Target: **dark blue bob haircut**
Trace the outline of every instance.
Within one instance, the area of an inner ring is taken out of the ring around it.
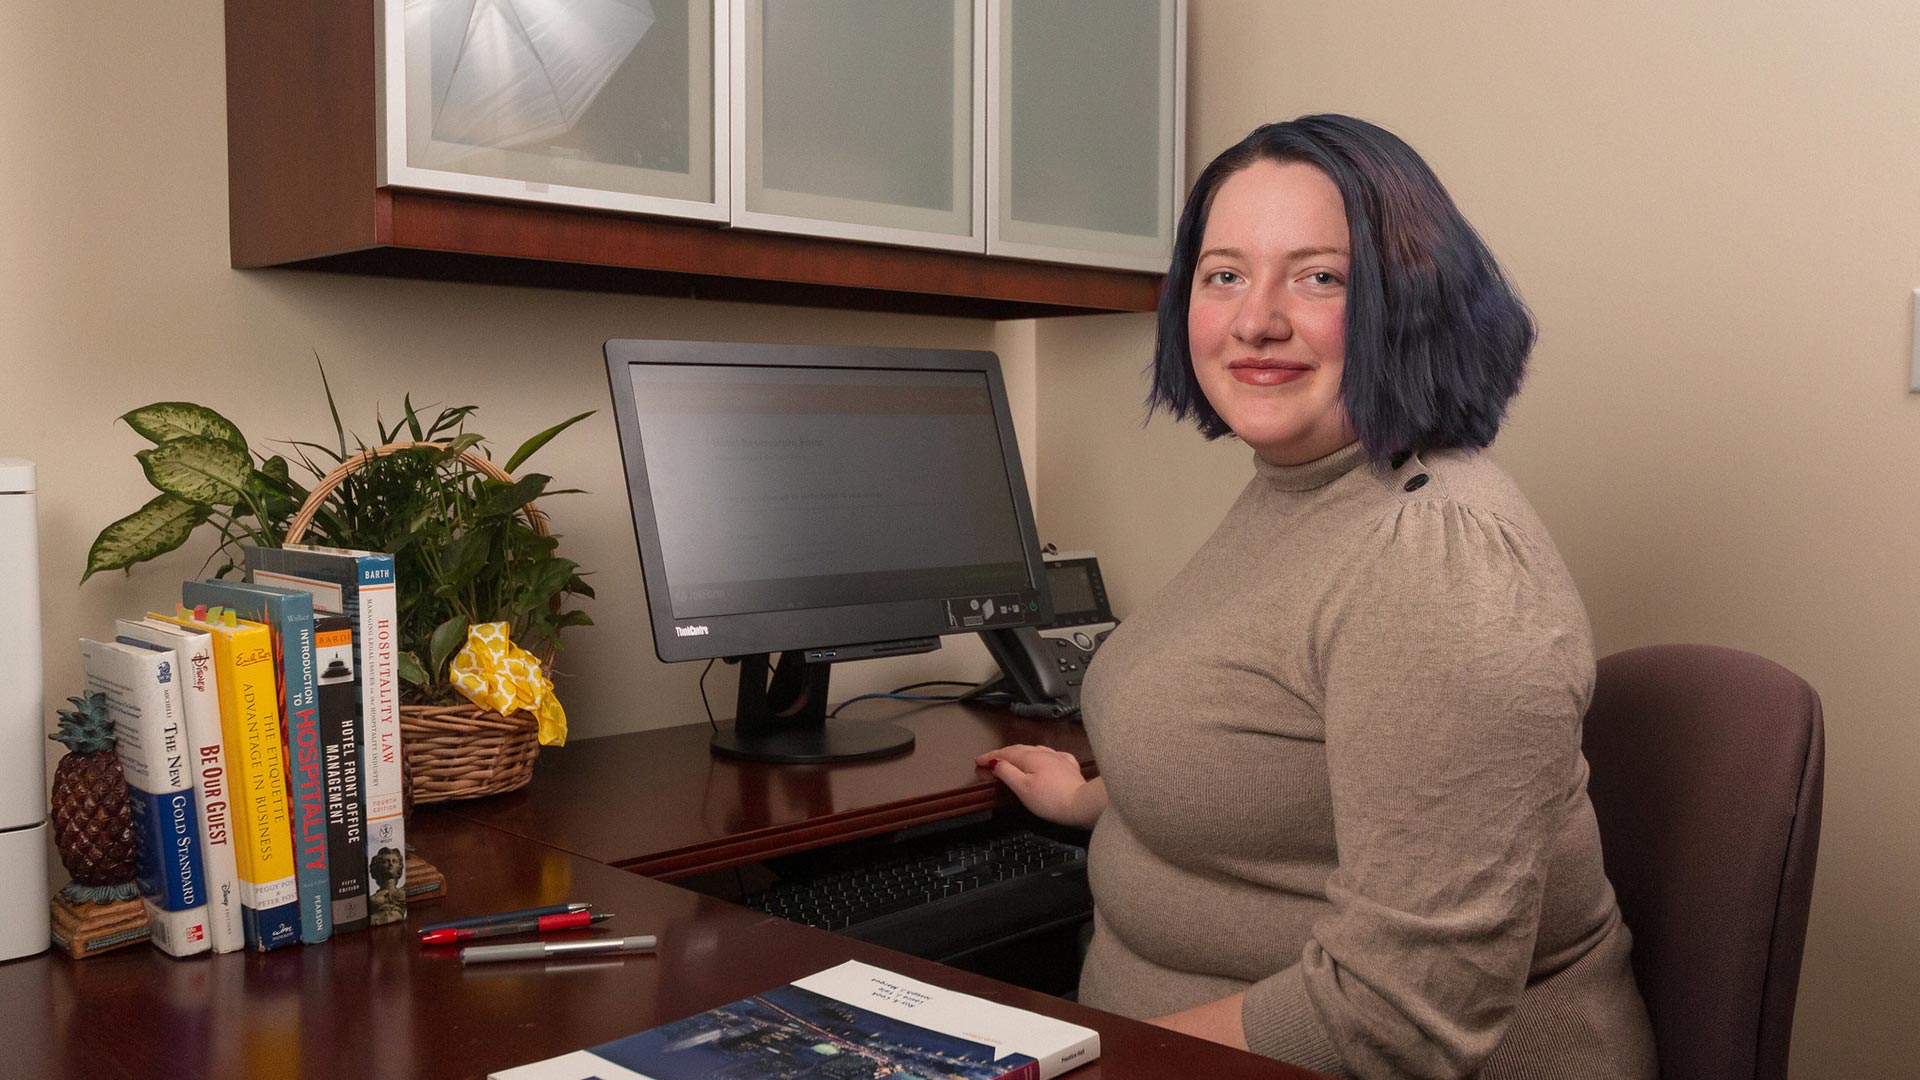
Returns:
[[[1209,440],[1233,433],[1204,395],[1192,368],[1188,338],[1188,304],[1212,198],[1225,179],[1259,161],[1308,163],[1324,172],[1340,191],[1349,225],[1351,258],[1345,316],[1345,340],[1341,395],[1357,438],[1375,464],[1385,464],[1400,455],[1455,447],[1485,447],[1493,442],[1510,399],[1518,392],[1536,334],[1533,319],[1485,245],[1425,161],[1401,139],[1376,125],[1347,116],[1326,113],[1262,126],[1212,161],[1197,178],[1176,230],[1171,265],[1159,303],[1153,384],[1146,405],[1195,422]]]

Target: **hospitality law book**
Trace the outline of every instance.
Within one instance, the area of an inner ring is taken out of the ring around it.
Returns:
[[[118,754],[128,786],[136,846],[136,884],[147,912],[154,944],[171,955],[184,956],[207,951],[211,945],[206,922],[206,890],[198,840],[198,819],[190,768],[190,748],[177,685],[178,662],[172,650],[85,639],[80,642],[83,673],[88,692],[103,693],[114,720]]]
[[[243,930],[249,947],[263,952],[299,943],[298,893],[280,742],[271,636],[265,626],[241,620],[228,610],[183,611],[168,622],[206,629],[212,636],[222,724],[233,797],[233,818],[240,839],[235,854],[241,885]]]
[[[316,698],[313,598],[307,593],[239,582],[209,580],[182,582],[182,597],[187,608],[222,607],[233,610],[239,618],[267,626],[273,647],[281,734],[282,760],[288,794],[303,943],[313,944],[330,938],[333,928],[328,856],[322,738]]]
[[[1099,1036],[1093,1030],[901,976],[864,963],[850,961],[786,986],[596,1047],[491,1074],[491,1080],[693,1080],[716,1076],[753,1080],[800,1077],[895,1076],[940,1080],[1047,1080],[1099,1057]]]
[[[244,947],[236,849],[224,738],[221,729],[217,680],[210,633],[168,623],[151,614],[145,621],[117,620],[116,641],[154,648],[171,648],[178,661],[178,677],[190,751],[192,776],[198,810],[202,865],[206,878],[208,931],[213,953],[234,952]]]
[[[369,918],[372,926],[405,920],[404,868],[405,856],[397,638],[398,616],[392,555],[297,545],[280,548],[264,548],[243,546],[248,578],[252,582],[314,592],[337,587],[341,595],[341,611],[352,620],[355,653],[354,674],[361,713],[361,782],[365,800],[366,847],[369,882]]]

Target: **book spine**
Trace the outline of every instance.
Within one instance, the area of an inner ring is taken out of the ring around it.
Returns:
[[[159,625],[152,616],[147,622],[120,621],[120,636],[151,648],[171,643],[179,664],[177,676],[189,747],[189,764],[198,812],[198,833],[207,899],[207,936],[214,953],[229,953],[244,948],[241,905],[217,688],[210,635]]]
[[[283,624],[285,696],[284,759],[286,763],[297,881],[301,904],[302,941],[311,944],[326,940],[332,935],[332,907],[328,859],[324,779],[314,666],[313,618],[310,611],[292,616]]]
[[[208,951],[210,942],[209,929],[206,917],[208,909],[204,906],[185,911],[169,911],[156,904],[150,899],[142,899],[147,918],[150,940],[165,953],[175,956],[188,956]]]
[[[397,606],[391,556],[359,556],[360,573],[357,588],[363,714],[362,781],[366,796],[370,924],[381,925],[406,919],[404,830],[397,635]]]
[[[284,776],[282,772],[273,657],[268,631],[258,625],[240,628],[216,628],[216,660],[225,703],[223,719],[235,789],[236,822],[242,838],[240,868],[249,945],[262,952],[299,942],[298,894]]]
[[[203,861],[207,877],[209,939],[215,953],[232,952],[244,947],[238,875],[225,758],[210,639],[203,638],[196,650],[182,657],[182,679],[193,762],[195,792],[199,802]]]
[[[349,619],[339,615],[317,615],[315,626],[315,666],[325,789],[332,916],[336,934],[367,927],[367,860],[363,794],[361,789],[358,705],[353,693],[352,638]]]
[[[187,911],[205,905],[195,834],[195,806],[191,787],[168,793],[147,792],[129,784],[129,794],[136,845],[136,884],[142,896],[165,911]]]
[[[1086,1037],[1060,1051],[1039,1059],[1031,1065],[1035,1069],[1034,1080],[1050,1080],[1080,1066],[1098,1059],[1100,1055],[1100,1040],[1097,1032],[1089,1031]]]
[[[127,781],[136,846],[136,885],[146,903],[163,911],[181,913],[199,928],[195,935],[181,934],[161,946],[177,956],[206,951],[205,894],[187,734],[180,710],[176,675],[177,659],[172,649],[82,641],[82,669],[89,692],[103,692],[115,722],[119,758]]]

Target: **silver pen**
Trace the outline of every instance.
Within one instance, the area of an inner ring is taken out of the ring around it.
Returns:
[[[620,937],[607,937],[584,940],[553,942],[541,941],[496,945],[466,947],[460,951],[462,963],[477,963],[578,955],[597,955],[653,951],[657,945],[656,935]]]

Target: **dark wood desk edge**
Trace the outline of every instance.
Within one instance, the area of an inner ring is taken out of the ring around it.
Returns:
[[[614,862],[615,866],[631,872],[665,880],[720,869],[984,811],[1003,805],[995,786],[983,785],[972,789],[869,808],[837,816],[797,822],[636,859]]]
[[[983,772],[973,783],[828,815],[798,819],[689,844],[613,858],[585,849],[561,836],[492,819],[485,805],[456,800],[437,805],[445,812],[483,826],[605,865],[661,880],[671,880],[973,814],[1017,806],[1004,787]],[[1098,777],[1098,768],[1090,753],[1081,762],[1084,776]],[[892,718],[898,720],[930,710],[918,705]],[[702,735],[702,725],[683,725],[688,730]]]

